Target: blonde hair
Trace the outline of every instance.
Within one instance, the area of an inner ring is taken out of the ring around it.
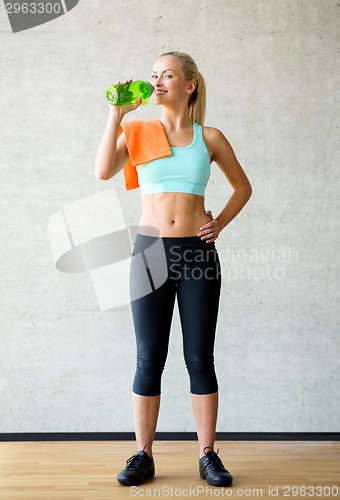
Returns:
[[[204,79],[201,73],[199,72],[196,64],[192,57],[187,53],[175,51],[162,53],[159,57],[166,56],[172,56],[176,57],[180,64],[186,80],[189,81],[195,78],[196,82],[196,86],[195,90],[191,95],[188,102],[190,119],[195,122],[203,126],[204,124],[206,108],[206,88]]]

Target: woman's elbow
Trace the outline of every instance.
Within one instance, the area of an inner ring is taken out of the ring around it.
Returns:
[[[102,173],[97,171],[96,169],[94,172],[95,177],[99,180],[108,180],[106,176]]]
[[[247,202],[250,198],[252,194],[252,187],[249,181],[245,182],[247,183],[244,183],[238,188],[237,189],[244,197],[246,201]]]
[[[102,180],[106,181],[110,179],[107,177],[102,176],[98,175],[95,175],[95,176],[98,180]]]
[[[95,177],[99,180],[108,180],[112,177],[108,175],[108,172],[107,172],[101,168],[97,165],[95,165],[94,172]]]

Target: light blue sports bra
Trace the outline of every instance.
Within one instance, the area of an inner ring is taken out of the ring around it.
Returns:
[[[205,190],[210,174],[210,156],[203,137],[202,126],[195,122],[193,124],[194,137],[192,143],[185,147],[171,147],[172,156],[151,161],[137,166],[138,180],[142,194],[150,194],[166,192],[180,192],[194,194],[204,196]]]

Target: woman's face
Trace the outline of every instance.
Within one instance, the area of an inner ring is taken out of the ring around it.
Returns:
[[[151,83],[155,86],[155,90],[153,94],[156,104],[164,104],[172,102],[187,101],[189,98],[195,87],[195,80],[190,82],[186,81],[179,61],[173,56],[163,56],[155,61],[151,75]]]

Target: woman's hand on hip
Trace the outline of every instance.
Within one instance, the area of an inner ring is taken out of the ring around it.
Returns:
[[[210,221],[199,228],[199,231],[198,236],[207,243],[210,243],[214,241],[218,238],[219,234],[219,227],[218,222],[217,220],[213,218],[212,212],[209,210],[205,213],[210,217]]]

